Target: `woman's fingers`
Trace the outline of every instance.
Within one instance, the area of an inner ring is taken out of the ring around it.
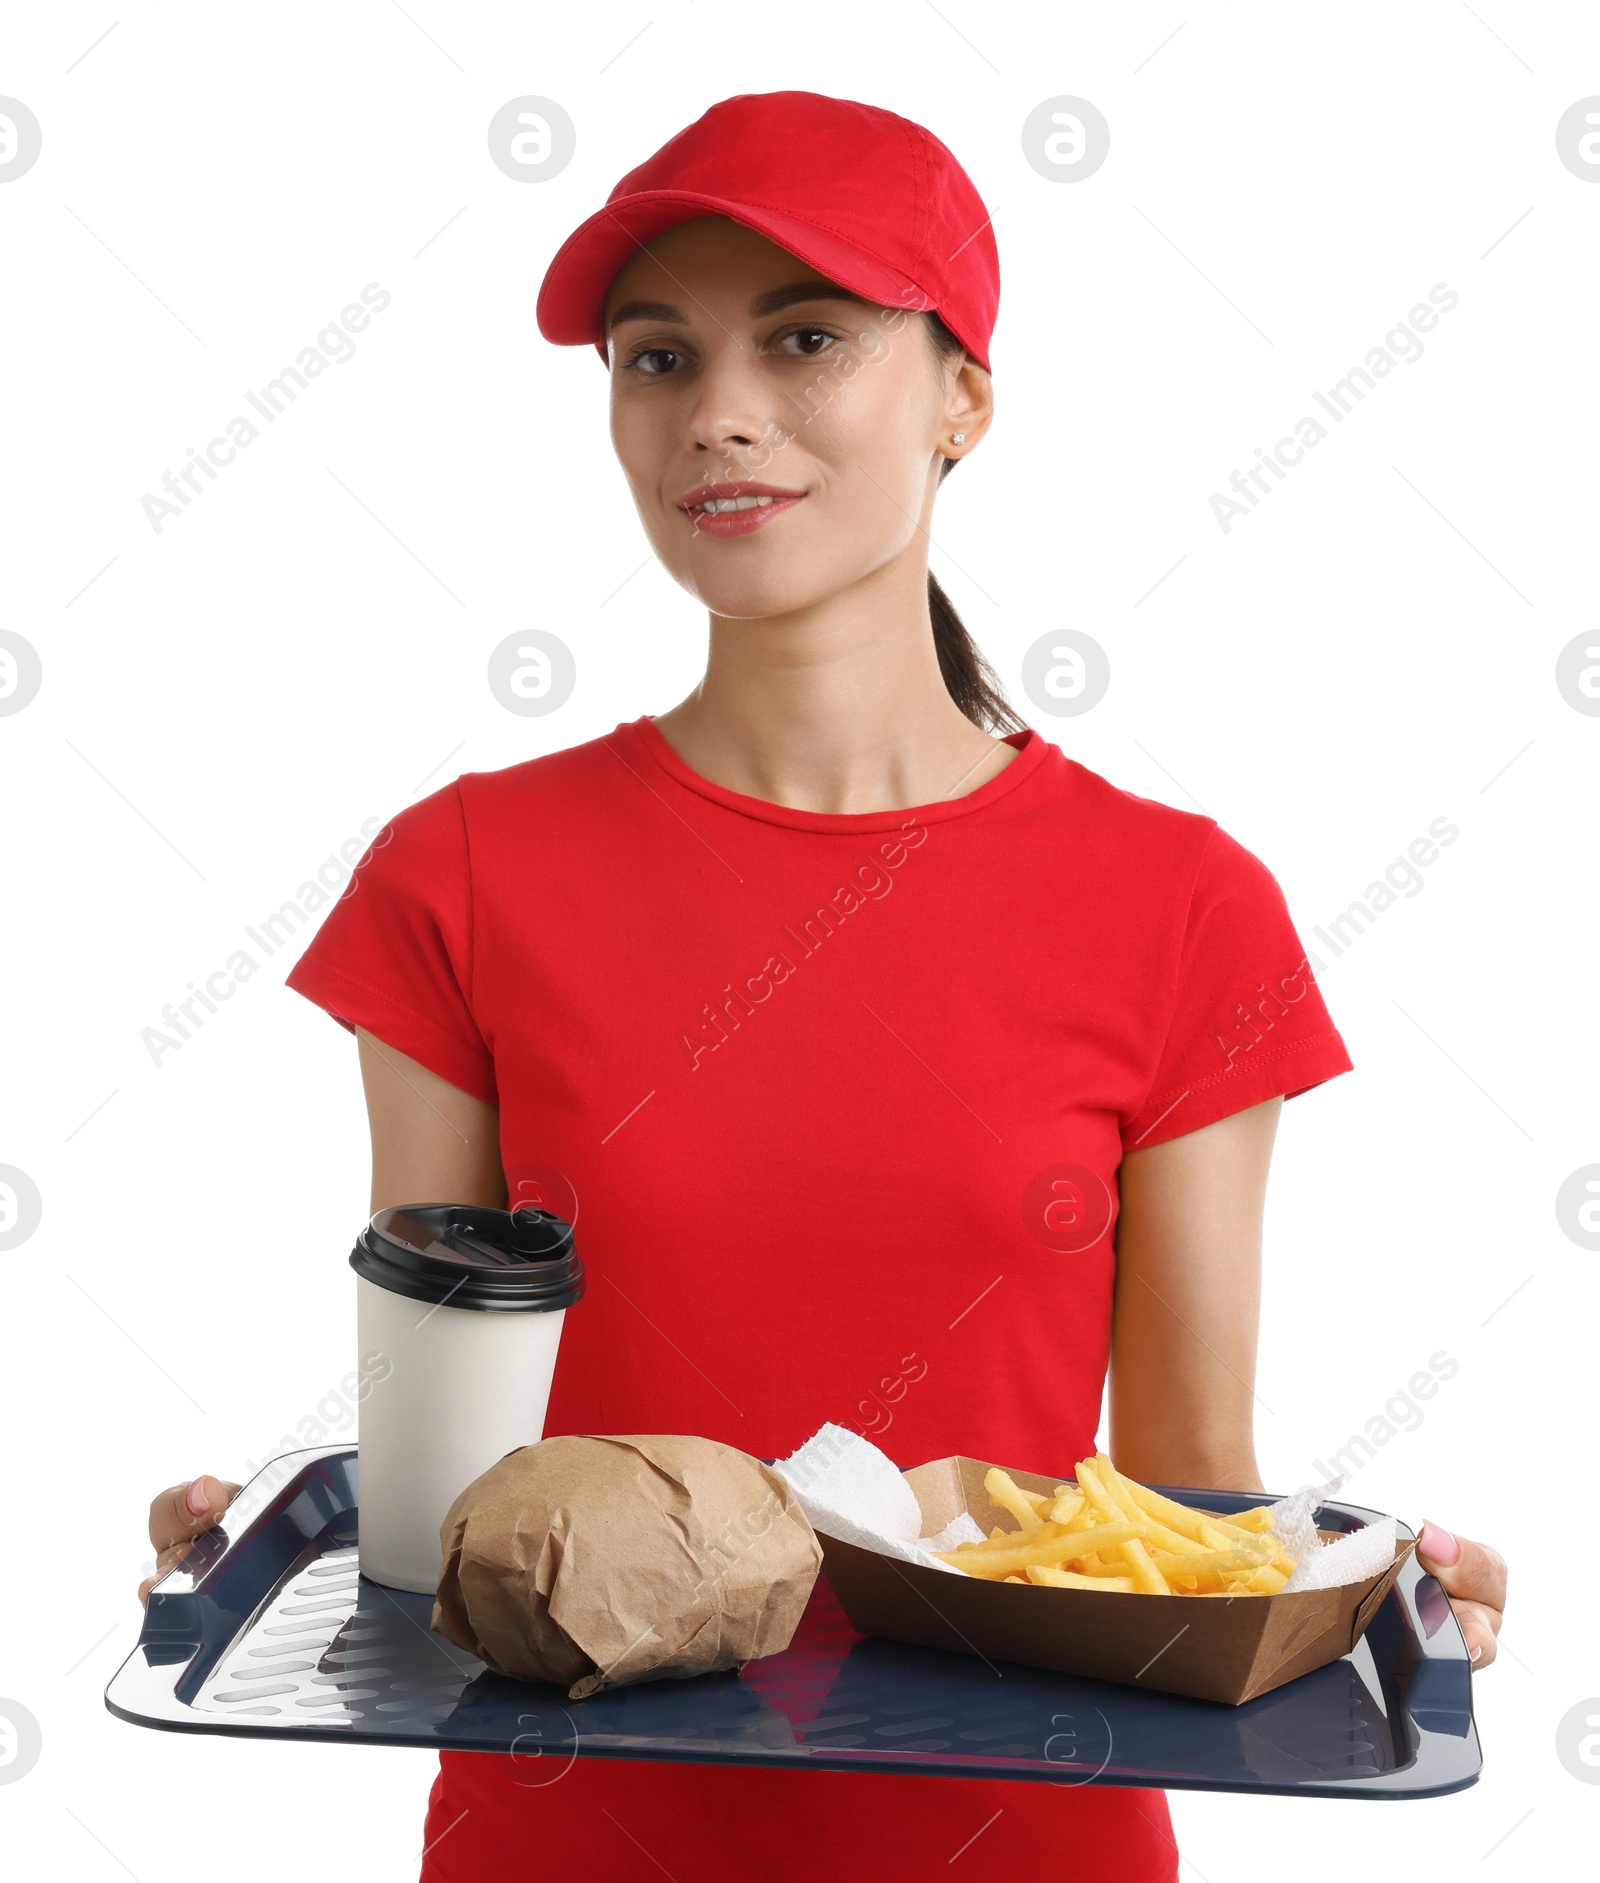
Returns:
[[[185,1557],[193,1547],[192,1539],[176,1543],[160,1550],[157,1557],[155,1574],[139,1583],[138,1598],[142,1605],[146,1603],[150,1590],[158,1580]]]
[[[1498,1612],[1505,1606],[1507,1571],[1505,1562],[1494,1548],[1465,1537],[1455,1536],[1430,1520],[1425,1523],[1419,1537],[1417,1553],[1425,1568],[1439,1580],[1450,1598],[1479,1603]]]
[[[1417,1555],[1425,1568],[1438,1579],[1450,1599],[1475,1670],[1491,1665],[1496,1656],[1496,1637],[1501,1627],[1508,1573],[1503,1558],[1490,1546],[1451,1533],[1429,1520],[1424,1525],[1418,1541]]]
[[[192,1538],[215,1524],[241,1486],[203,1474],[191,1482],[171,1487],[152,1501],[149,1524],[150,1542],[159,1552],[178,1542]]]
[[[1497,1647],[1496,1638],[1502,1622],[1501,1612],[1477,1601],[1453,1599],[1451,1605],[1462,1631],[1473,1667],[1479,1670],[1491,1664],[1496,1657]]]
[[[149,1522],[149,1539],[157,1551],[156,1574],[140,1582],[137,1598],[144,1605],[152,1585],[187,1555],[195,1538],[215,1525],[241,1487],[233,1482],[203,1474],[189,1483],[170,1487],[151,1502]]]
[[[213,1527],[241,1487],[233,1482],[202,1474],[191,1482],[170,1487],[151,1502],[148,1535],[157,1552],[157,1574],[140,1582],[137,1596],[143,1605],[153,1584],[188,1553],[194,1538]]]

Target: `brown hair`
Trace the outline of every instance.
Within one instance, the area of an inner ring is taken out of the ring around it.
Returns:
[[[938,662],[947,690],[964,715],[981,729],[1002,735],[1025,730],[1024,723],[1009,705],[997,675],[969,633],[931,570],[928,577],[929,610]],[[933,310],[924,316],[929,337],[940,363],[964,353],[964,346]],[[940,470],[940,485],[958,460],[946,457]]]

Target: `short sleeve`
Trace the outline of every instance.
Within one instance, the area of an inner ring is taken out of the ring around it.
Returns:
[[[400,812],[376,837],[285,983],[351,1030],[358,1026],[457,1086],[491,1103],[497,1099],[493,1060],[474,1015],[472,1003],[472,899],[468,838],[459,789],[454,783]]]
[[[1276,1096],[1293,1097],[1353,1067],[1348,1052],[1328,1013],[1277,881],[1260,861],[1218,827],[1213,829],[1191,895],[1164,1035],[1151,1081],[1136,1114],[1121,1126],[1124,1151],[1146,1148],[1197,1129]]]

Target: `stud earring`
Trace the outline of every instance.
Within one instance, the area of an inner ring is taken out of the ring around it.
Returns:
[[[956,444],[960,444],[964,442],[965,433],[957,432],[952,435],[952,442]]]

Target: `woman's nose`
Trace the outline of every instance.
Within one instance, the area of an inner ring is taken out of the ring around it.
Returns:
[[[768,440],[776,427],[772,396],[748,350],[728,345],[719,348],[705,361],[693,406],[686,421],[689,443],[717,454],[754,448]]]

